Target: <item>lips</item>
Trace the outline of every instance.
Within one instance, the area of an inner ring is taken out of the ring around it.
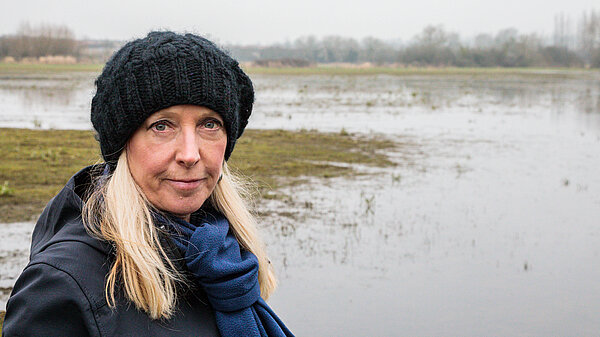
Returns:
[[[195,189],[200,186],[204,179],[167,179],[166,181],[173,187],[180,190],[191,190]]]

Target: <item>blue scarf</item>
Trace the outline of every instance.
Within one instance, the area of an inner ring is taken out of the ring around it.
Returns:
[[[216,322],[222,336],[250,336],[254,337],[279,336],[294,336],[261,297],[258,279],[258,261],[255,255],[250,252],[240,248],[237,240],[230,229],[228,220],[222,215],[216,212],[207,213],[198,226],[194,225],[177,217],[169,217],[171,221],[165,221],[173,230],[172,240],[183,255],[188,269],[195,277],[196,282],[203,287],[210,303],[215,311]],[[157,215],[158,221],[163,220],[161,216]]]

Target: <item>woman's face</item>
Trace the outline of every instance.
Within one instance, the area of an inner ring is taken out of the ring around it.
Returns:
[[[158,111],[147,118],[130,139],[127,146],[127,158],[129,167],[134,180],[141,188],[147,198],[156,208],[173,214],[189,221],[189,215],[199,209],[215,188],[221,172],[227,141],[227,135],[220,115],[208,108],[194,105],[177,105]]]

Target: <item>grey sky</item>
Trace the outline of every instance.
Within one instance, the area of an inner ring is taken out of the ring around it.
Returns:
[[[372,36],[384,39],[398,39],[408,41],[428,24],[442,24],[449,31],[455,31],[463,37],[469,37],[477,33],[495,33],[502,28],[513,27],[522,32],[533,32],[551,36],[555,14],[563,12],[576,21],[584,10],[600,9],[599,0],[513,0],[491,1],[457,0],[452,1],[438,0],[395,1],[375,0],[366,1],[318,0],[288,1],[263,0],[253,1],[213,1],[174,0],[170,1],[138,0],[128,1],[124,0],[88,1],[77,0],[35,1],[4,1],[0,15],[0,34],[13,33],[21,22],[26,20],[33,24],[42,22],[65,24],[74,30],[78,38],[88,37],[93,38],[128,39],[145,35],[150,29],[165,28],[181,31],[191,31],[209,36],[223,43],[240,43],[245,44],[282,42],[311,34],[320,37],[327,35],[338,35],[357,38]]]

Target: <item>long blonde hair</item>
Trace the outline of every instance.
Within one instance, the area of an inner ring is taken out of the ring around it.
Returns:
[[[90,234],[109,242],[115,247],[115,259],[107,277],[105,288],[105,296],[109,306],[115,307],[115,293],[118,285],[122,284],[125,296],[139,309],[145,312],[153,319],[170,318],[174,312],[177,299],[176,282],[185,282],[184,278],[169,259],[160,241],[159,230],[155,225],[151,212],[153,208],[140,188],[135,182],[129,170],[125,148],[120,156],[114,172],[107,177],[99,177],[82,210],[83,221]],[[244,199],[247,194],[241,180],[229,170],[225,163],[222,177],[209,198],[209,202],[227,218],[240,245],[257,256],[259,263],[259,271],[258,275],[262,298],[267,299],[276,288],[276,280],[263,244],[258,235],[255,218],[249,211]]]

